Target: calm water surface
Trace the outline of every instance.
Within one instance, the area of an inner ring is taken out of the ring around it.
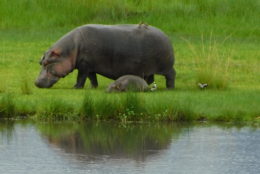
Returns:
[[[38,124],[19,122],[0,122],[0,174],[67,174],[71,173],[75,174],[96,173],[134,173],[165,174],[169,173],[184,174],[260,174],[260,128],[246,127],[237,127],[224,125],[220,126],[204,124],[194,125],[160,124],[156,123],[128,125],[123,125],[112,123],[58,123],[52,124],[46,123]]]

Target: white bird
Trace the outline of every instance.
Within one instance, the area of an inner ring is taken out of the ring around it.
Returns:
[[[151,88],[151,91],[153,91],[157,90],[157,85],[154,81],[153,84]]]
[[[198,86],[202,89],[206,88],[208,85],[209,84],[204,83],[206,84],[200,83],[198,83]]]

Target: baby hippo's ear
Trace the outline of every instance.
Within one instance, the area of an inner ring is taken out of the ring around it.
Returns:
[[[115,88],[119,91],[121,91],[121,87],[122,87],[121,83],[117,84],[116,83]]]

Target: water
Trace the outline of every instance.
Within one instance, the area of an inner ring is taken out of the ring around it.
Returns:
[[[37,124],[18,122],[0,122],[0,174],[54,174],[117,173],[143,173],[156,174],[160,173],[194,174],[256,174],[260,173],[260,129],[251,127],[237,127],[224,125],[220,126],[204,124],[194,125],[162,124],[155,123],[128,125],[123,125],[112,123],[66,123],[46,124],[48,123]]]

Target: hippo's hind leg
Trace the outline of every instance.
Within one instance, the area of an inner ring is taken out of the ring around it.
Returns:
[[[153,74],[149,76],[147,76],[146,75],[145,80],[149,86],[151,84],[154,82],[154,74]]]
[[[174,68],[173,67],[170,71],[165,74],[164,75],[166,79],[166,87],[170,89],[171,87],[173,89],[175,86],[175,80],[176,72]]]
[[[76,89],[83,88],[84,87],[86,79],[88,75],[88,73],[87,72],[78,70],[77,81],[75,85],[74,84],[74,88],[78,88]]]
[[[98,87],[98,83],[96,75],[97,74],[93,72],[88,74],[90,75],[88,76],[91,82],[91,87],[93,88],[97,88]]]

